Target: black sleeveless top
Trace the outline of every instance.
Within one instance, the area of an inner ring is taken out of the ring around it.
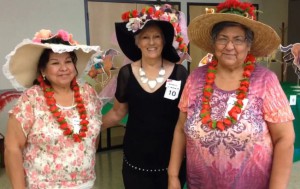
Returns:
[[[142,88],[133,74],[131,63],[121,68],[118,75],[117,88],[115,96],[118,101],[122,103],[128,103],[128,119],[125,132],[123,145],[124,153],[124,159],[130,166],[150,170],[164,169],[165,171],[168,166],[169,161],[174,129],[178,119],[179,111],[178,105],[182,91],[188,75],[187,70],[181,65],[175,64],[173,71],[168,79],[177,80],[181,80],[181,84],[179,96],[176,100],[171,100],[164,97],[166,89],[166,81],[162,86],[152,93],[147,92]]]

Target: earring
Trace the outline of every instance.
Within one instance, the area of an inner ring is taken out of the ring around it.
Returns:
[[[44,74],[42,75],[44,82],[46,80],[46,76]]]

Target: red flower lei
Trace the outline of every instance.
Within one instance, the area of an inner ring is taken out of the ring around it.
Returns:
[[[218,61],[214,60],[208,65],[208,69],[206,77],[206,83],[203,89],[202,108],[200,114],[201,119],[203,124],[208,124],[209,127],[213,129],[218,129],[222,131],[227,127],[229,127],[237,122],[237,118],[241,111],[243,107],[243,101],[247,96],[248,89],[250,84],[250,80],[249,79],[255,67],[255,58],[252,54],[248,54],[245,60],[243,65],[244,69],[243,76],[244,77],[240,82],[240,86],[236,92],[237,98],[232,109],[228,112],[228,116],[222,120],[212,120],[211,115],[211,107],[209,102],[211,101],[211,97],[213,93],[213,85],[215,78],[215,74],[217,71],[217,67]]]
[[[41,75],[38,78],[40,85],[43,90],[47,105],[49,106],[49,109],[52,114],[56,119],[59,124],[59,129],[63,130],[63,134],[66,136],[71,136],[75,142],[81,142],[86,135],[87,130],[88,132],[88,127],[87,127],[89,122],[90,121],[86,120],[87,116],[86,109],[84,105],[83,100],[81,96],[79,91],[79,87],[75,79],[72,80],[71,87],[74,92],[75,103],[76,102],[77,103],[76,107],[80,116],[81,121],[80,122],[81,128],[78,134],[77,133],[76,135],[67,122],[64,116],[62,116],[60,109],[57,107],[55,98],[53,97],[54,93],[53,88],[45,83]]]

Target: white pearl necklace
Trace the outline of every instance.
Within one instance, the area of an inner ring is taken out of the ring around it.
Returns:
[[[139,69],[139,73],[140,79],[143,84],[147,83],[150,88],[150,89],[154,89],[158,83],[162,83],[164,81],[164,77],[166,72],[162,64],[162,67],[161,67],[157,77],[156,78],[152,80],[147,77],[145,72],[142,66],[142,61],[141,63],[141,67]]]

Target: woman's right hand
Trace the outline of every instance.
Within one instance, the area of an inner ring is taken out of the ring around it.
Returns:
[[[169,176],[168,181],[168,189],[181,189],[181,186],[180,181],[178,176]]]

